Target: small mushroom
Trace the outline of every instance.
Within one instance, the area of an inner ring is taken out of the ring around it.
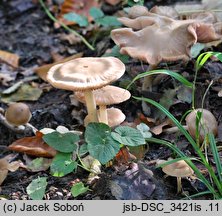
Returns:
[[[108,125],[111,127],[114,127],[119,125],[124,121],[126,117],[121,110],[117,108],[111,107],[106,110],[107,112]],[[84,120],[84,124],[85,126],[89,123],[89,119],[87,115]],[[101,122],[100,117],[98,114],[99,118],[100,123]]]
[[[20,103],[15,103],[8,105],[10,106],[6,109],[5,116],[6,120],[12,125],[17,126],[24,125],[28,123],[32,116],[29,108],[28,105],[27,105],[24,103],[18,102]]]
[[[98,104],[99,108],[99,116],[100,122],[102,122],[106,124],[108,124],[108,121],[106,107],[108,105],[118,104],[123,102],[129,99],[131,95],[129,91],[125,89],[119,87],[108,85],[100,89],[94,90],[93,93],[95,100],[97,106]],[[75,92],[75,97],[81,102],[85,103],[85,98],[83,93],[81,92]]]
[[[82,58],[78,58],[67,62],[63,64],[59,64],[54,66],[49,70],[47,75],[47,79],[54,87],[67,90],[76,91],[80,91],[84,92],[85,100],[90,122],[98,122],[95,99],[92,92],[93,90],[101,88],[106,85],[117,80],[124,74],[125,70],[125,66],[118,58],[112,57],[86,57]]]
[[[181,178],[184,177],[188,177],[192,175],[193,175],[194,171],[191,168],[184,160],[181,160],[174,163],[167,165],[162,168],[162,171],[168,175],[171,176],[177,177],[177,193],[180,193],[182,191],[182,187]]]
[[[188,131],[193,138],[196,139],[196,124],[197,112],[202,112],[201,118],[198,126],[199,136],[199,141],[201,144],[204,140],[207,134],[212,133],[216,136],[218,132],[218,124],[216,119],[213,114],[209,111],[208,110],[199,108],[199,109],[194,110],[187,115],[185,121],[186,119],[186,123]]]

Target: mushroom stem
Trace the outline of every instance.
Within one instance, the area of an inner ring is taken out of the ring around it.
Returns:
[[[178,194],[181,193],[182,189],[182,186],[181,177],[177,177],[177,192]]]
[[[99,122],[100,122],[104,123],[108,125],[108,118],[107,114],[106,105],[100,105],[99,108]]]
[[[19,127],[18,127],[11,125],[1,113],[0,114],[0,123],[2,124],[9,129],[17,133],[23,133],[25,128],[23,127],[25,126]]]
[[[95,100],[93,94],[94,93],[90,90],[86,90],[85,92],[84,90],[84,94],[86,103],[87,110],[89,117],[89,122],[98,122],[98,119],[96,105]]]
[[[152,89],[152,85],[153,77],[149,75],[145,77],[143,82],[142,89],[144,91],[148,89],[151,91]],[[153,64],[155,65],[150,64],[148,68],[148,71],[151,71],[156,69],[157,67],[157,65]]]

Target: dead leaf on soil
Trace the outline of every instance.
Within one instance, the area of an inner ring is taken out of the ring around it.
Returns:
[[[146,168],[145,164],[141,162],[138,163],[132,163],[132,165],[131,169],[125,171],[124,175],[116,175],[114,176],[112,181],[110,181],[110,187],[112,195],[116,197],[116,199],[121,200],[137,200],[146,199],[150,197],[154,191],[155,189],[155,185],[153,181],[153,172]]]
[[[160,135],[163,131],[163,129],[164,127],[172,124],[170,120],[168,119],[166,120],[160,124],[150,129],[150,131],[156,135]]]
[[[17,170],[20,166],[21,161],[14,161],[10,163],[8,161],[6,158],[7,156],[4,158],[0,159],[0,186],[6,178],[8,173],[8,171],[9,171],[13,172]]]
[[[14,68],[18,68],[19,64],[19,56],[16,54],[11,53],[6,51],[0,50],[0,62],[6,63],[7,64],[13,67]]]
[[[28,84],[23,84],[19,89],[11,94],[3,95],[5,94],[0,95],[0,101],[2,101],[4,103],[16,102],[21,101],[34,101],[38,100],[42,93],[42,90],[37,87],[34,87]]]
[[[116,155],[115,158],[115,162],[116,160],[117,164],[127,164],[134,159],[136,159],[136,157],[132,158],[132,156],[129,152],[129,149],[125,147],[122,147]]]
[[[92,7],[100,7],[99,1],[97,0],[80,0],[82,1],[76,0],[65,0],[61,6],[61,10],[58,16],[57,17],[58,20],[66,25],[72,25],[76,23],[67,20],[62,17],[65,15],[65,14],[73,12],[79,14],[79,15],[83,15],[87,17],[89,22],[90,22],[94,19],[90,16],[89,11]],[[59,22],[58,24],[57,22],[55,27],[60,27]]]
[[[37,131],[36,134],[36,136],[31,137],[27,137],[19,139],[14,142],[10,145],[8,147],[9,150],[15,151],[38,157],[46,157],[50,158],[55,156],[57,152],[56,150],[49,146],[44,142],[42,138],[43,134],[41,132]]]
[[[52,160],[52,159],[40,157],[38,158],[32,159],[26,155],[23,156],[23,157],[25,161],[25,165],[24,163],[21,167],[31,172],[34,172],[45,171],[50,167]]]
[[[6,74],[0,73],[0,85],[7,86],[8,86],[8,82],[12,81],[13,80],[15,79],[13,78],[8,74]]]
[[[41,79],[42,79],[47,82],[47,81],[46,77],[47,73],[51,67],[57,64],[63,63],[74,59],[79,58],[83,56],[83,53],[77,53],[79,54],[75,54],[69,57],[63,59],[54,63],[44,65],[39,67],[35,69],[35,71]]]

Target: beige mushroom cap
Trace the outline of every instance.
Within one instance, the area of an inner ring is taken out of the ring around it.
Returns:
[[[112,108],[108,108],[107,111],[108,120],[108,124],[110,127],[114,127],[121,124],[125,119],[126,117],[121,110],[117,108],[111,107]],[[89,121],[88,115],[87,115],[84,120],[84,125],[86,125],[90,122]]]
[[[128,28],[122,28],[111,30],[111,37],[116,44],[120,47],[120,53],[129,55],[133,58],[144,61],[152,65],[156,65],[163,61],[173,61],[182,60],[187,61],[190,57],[190,49],[196,42],[205,43],[220,40],[222,37],[222,22],[217,22],[212,13],[198,14],[191,19],[181,20],[176,19],[177,17],[176,11],[166,12],[166,8],[161,8],[155,7],[145,13],[141,16],[133,16],[133,18],[123,17],[117,19]]]
[[[79,58],[69,61],[65,63],[56,65],[51,68],[48,72],[47,77],[48,82],[50,82],[54,87],[67,90],[78,91],[89,89],[95,89],[100,88],[108,84],[117,80],[124,74],[125,70],[125,66],[118,58],[112,57],[85,57],[83,58]]]
[[[180,160],[180,161],[164,166],[162,169],[163,172],[170,176],[181,177],[186,177],[191,176],[194,172],[191,168],[184,160]]]
[[[97,105],[105,105],[118,104],[125,101],[129,99],[131,95],[129,91],[125,89],[118,87],[109,85],[100,89],[94,90],[93,93],[95,100]],[[84,93],[80,91],[79,92],[75,92],[75,96],[77,100],[83,103],[85,103],[85,100]]]
[[[216,119],[213,114],[209,111],[208,110],[199,108],[200,109],[197,109],[188,114],[185,120],[186,120],[186,125],[188,126],[188,130],[190,134],[194,139],[196,135],[196,116],[198,111],[203,113],[202,114],[202,115],[199,127],[199,131],[200,137],[199,136],[200,142],[203,142],[204,139],[206,134],[211,132],[212,133],[215,135],[217,135],[218,131],[218,124]]]
[[[20,103],[14,103],[10,105],[9,106],[6,110],[5,117],[7,121],[11,124],[16,126],[23,125],[29,122],[30,119],[32,115],[31,114],[29,107],[24,103],[18,102]]]

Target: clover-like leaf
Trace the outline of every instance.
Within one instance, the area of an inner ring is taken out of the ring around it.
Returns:
[[[96,23],[105,27],[119,26],[123,25],[117,20],[117,17],[113,16],[103,16],[105,17],[97,18],[95,21]]]
[[[77,182],[79,183],[74,184],[71,189],[71,194],[72,192],[73,197],[76,197],[88,191],[89,189],[87,186],[86,188],[82,182]]]
[[[126,126],[120,126],[115,129],[115,130],[116,131],[111,133],[113,139],[124,145],[132,146],[136,146],[145,144],[145,140],[143,136],[139,130]]]
[[[76,14],[78,13],[70,12],[72,13],[68,13],[64,15],[64,18],[69,21],[77,23],[80,27],[85,27],[89,25],[87,18],[88,17],[86,17],[82,15]]]
[[[120,143],[112,138],[111,134],[111,130],[109,126],[103,123],[89,123],[86,128],[85,135],[85,140],[87,143],[88,150],[91,156],[92,156],[98,160],[103,164],[107,163],[109,160],[113,159],[118,152],[120,148]]]
[[[43,137],[43,139],[48,145],[61,152],[67,153],[71,152],[76,151],[77,147],[76,141],[77,143],[79,140],[79,136],[70,132],[68,133],[62,134],[56,131],[53,132],[48,134],[45,134]]]
[[[105,16],[102,10],[96,7],[92,7],[91,9],[90,7],[89,13],[94,19],[94,20]]]
[[[151,138],[152,136],[151,132],[149,132],[150,128],[148,127],[149,126],[143,123],[139,123],[141,124],[137,125],[137,128],[141,133],[145,139],[147,138]]]
[[[44,196],[47,184],[47,178],[45,177],[38,177],[38,178],[33,180],[27,187],[26,190],[27,190],[27,194],[29,195],[31,199],[36,200],[41,200],[43,197]]]
[[[53,160],[51,165],[50,167],[50,171],[53,176],[58,177],[62,177],[74,171],[77,167],[77,162],[72,160],[72,154],[70,153],[60,153],[62,152],[58,153],[57,154]]]

